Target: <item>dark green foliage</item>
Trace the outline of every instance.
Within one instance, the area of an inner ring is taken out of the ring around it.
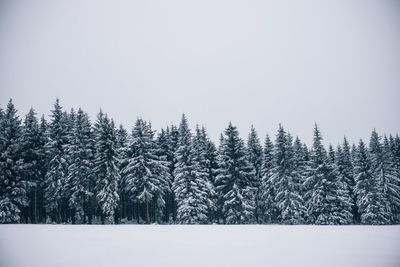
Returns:
[[[374,130],[367,148],[361,140],[358,146],[349,143],[346,138],[335,150],[332,146],[325,150],[319,129],[315,125],[313,145],[310,150],[296,137],[295,139],[280,126],[274,144],[267,135],[263,148],[260,143],[256,130],[252,126],[246,143],[240,138],[237,128],[230,124],[221,136],[218,150],[210,139],[204,127],[197,127],[193,135],[184,115],[179,127],[172,125],[161,130],[156,137],[149,122],[138,119],[130,136],[122,125],[116,130],[112,120],[102,112],[98,114],[96,122],[92,125],[87,114],[80,109],[67,112],[63,110],[57,98],[48,123],[42,115],[40,122],[34,110],[29,110],[22,125],[11,99],[5,111],[0,108],[0,223],[165,223],[208,224],[212,223],[243,224],[257,223],[266,224],[360,224],[398,224],[400,220],[400,139],[398,135],[381,136]]]
[[[243,140],[240,139],[238,130],[230,122],[228,128],[225,130],[224,135],[221,139],[218,158],[219,167],[216,179],[217,191],[221,200],[222,206],[222,214],[227,224],[232,224],[255,223],[255,198],[256,188],[253,187],[254,183],[254,178],[255,172],[253,168],[249,163],[246,156],[246,151]]]

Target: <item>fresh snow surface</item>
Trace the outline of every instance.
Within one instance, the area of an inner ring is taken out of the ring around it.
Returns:
[[[118,267],[129,266],[171,266],[175,267],[204,266],[234,267],[239,266],[285,266],[308,267],[312,266],[325,267],[370,266],[383,267],[387,266],[400,267],[400,226],[263,226],[259,225],[245,226],[233,226],[211,225],[207,226],[149,225],[108,225],[104,226],[74,225],[0,225],[0,267],[47,267],[114,266]]]

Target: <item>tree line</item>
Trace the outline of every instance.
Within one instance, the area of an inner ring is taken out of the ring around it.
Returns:
[[[118,128],[105,112],[100,111],[93,124],[83,109],[64,111],[57,98],[48,121],[42,115],[40,119],[32,108],[21,121],[11,99],[4,110],[0,108],[0,223],[68,223],[75,224],[126,223],[194,224],[398,224],[400,220],[400,140],[398,135],[381,136],[373,129],[368,145],[362,140],[357,144],[349,144],[346,138],[336,147],[325,148],[319,127],[315,124],[312,147],[308,147],[298,137],[294,137],[280,125],[274,139],[267,135],[262,146],[256,131],[252,126],[246,142],[241,139],[237,128],[230,123],[221,136],[217,147],[210,139],[205,128],[197,126],[194,131],[189,128],[187,120],[184,114],[179,125],[171,125],[157,132],[153,130],[150,122],[138,118],[129,133],[121,124]]]

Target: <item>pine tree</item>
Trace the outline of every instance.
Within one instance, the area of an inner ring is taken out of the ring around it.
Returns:
[[[400,208],[400,177],[398,171],[398,166],[397,166],[394,154],[392,152],[391,146],[389,140],[386,135],[383,138],[383,144],[382,149],[384,165],[386,170],[387,176],[386,182],[387,186],[387,197],[389,202],[390,210],[391,223],[396,223],[399,216]]]
[[[209,138],[204,127],[200,128],[196,125],[196,132],[193,138],[193,144],[194,161],[196,164],[199,171],[205,174],[204,184],[206,185],[205,190],[208,200],[207,202],[209,222],[211,222],[214,220],[216,209],[216,194],[214,184],[215,175],[216,167],[214,164],[216,164],[216,160],[215,147]]]
[[[301,189],[295,175],[293,165],[294,153],[292,145],[292,139],[290,135],[286,133],[280,124],[276,139],[274,153],[274,160],[275,162],[274,167],[271,171],[271,179],[275,186],[276,192],[275,200],[278,210],[278,221],[284,224],[298,224],[303,222],[303,215],[305,212],[304,202],[300,193]]]
[[[317,224],[343,224],[345,220],[342,211],[337,205],[343,201],[338,193],[338,185],[336,172],[332,165],[329,162],[326,151],[322,144],[322,137],[317,125],[315,125],[314,131],[313,146],[311,152],[311,158],[309,176],[305,182],[306,190],[307,190],[306,197],[308,201],[308,208],[307,212],[310,223]]]
[[[253,186],[253,181],[255,172],[247,160],[245,146],[243,141],[239,136],[239,132],[230,122],[228,127],[221,138],[221,142],[219,150],[218,161],[219,165],[218,174],[216,178],[217,191],[222,201],[222,212],[224,217],[225,223],[230,224],[255,223],[255,193],[256,189]]]
[[[46,210],[52,221],[57,221],[58,223],[66,220],[65,215],[65,211],[67,210],[65,193],[66,191],[66,181],[68,173],[68,167],[67,156],[65,151],[65,147],[68,143],[68,125],[66,115],[62,112],[62,108],[59,104],[59,100],[57,98],[51,117],[52,119],[48,127],[48,141],[45,146],[49,160],[48,167],[45,179],[45,190]]]
[[[374,176],[372,164],[368,151],[361,139],[358,148],[356,151],[354,166],[355,166],[355,178],[356,184],[355,189],[355,193],[357,197],[357,203],[361,224],[388,224],[390,221],[386,209],[385,203],[382,203],[383,197],[383,191],[379,185],[380,182],[378,177]]]
[[[130,203],[129,198],[129,193],[125,190],[126,186],[125,180],[123,178],[122,171],[127,164],[128,156],[127,157],[128,144],[130,140],[127,130],[126,130],[121,123],[119,127],[116,131],[116,143],[115,147],[117,152],[118,158],[118,166],[120,173],[121,178],[118,183],[118,192],[120,199],[118,208],[118,212],[117,221],[121,222],[122,219],[127,218],[130,214],[130,210],[133,210],[129,206]]]
[[[262,172],[261,188],[259,212],[261,218],[260,222],[269,224],[277,222],[278,212],[275,201],[276,194],[276,190],[273,182],[272,181],[272,171],[274,167],[274,146],[270,139],[269,135],[266,135],[263,154]]]
[[[118,204],[119,199],[118,190],[118,181],[120,177],[118,166],[118,155],[115,147],[116,143],[115,129],[114,122],[111,120],[104,114],[100,111],[97,117],[97,120],[95,124],[95,146],[94,165],[93,169],[95,177],[95,181],[96,185],[95,190],[96,198],[99,206],[102,223],[104,224],[106,220],[112,223],[114,222],[114,217]]]
[[[173,185],[173,189],[176,197],[177,205],[177,222],[185,224],[203,224],[208,222],[210,202],[210,191],[211,186],[208,181],[206,171],[201,167],[194,148],[192,137],[185,115],[182,115],[179,131],[178,148],[176,152],[176,157],[177,161],[174,172],[175,178]]]
[[[176,152],[178,148],[179,131],[175,125],[171,125],[171,127],[167,127],[165,131],[162,131],[158,139],[159,152],[162,154],[158,155],[164,159],[169,169],[169,189],[166,195],[165,215],[164,222],[171,222],[176,220],[177,206],[174,192],[172,188],[175,177],[174,173],[177,161],[176,156]]]
[[[369,146],[369,153],[371,161],[372,174],[377,181],[376,185],[382,194],[379,195],[383,198],[378,201],[383,205],[384,205],[385,215],[388,218],[389,222],[393,221],[392,214],[392,206],[395,202],[396,188],[395,182],[396,178],[393,174],[392,165],[391,167],[390,159],[383,146],[381,142],[381,138],[375,130],[373,130],[371,136]]]
[[[400,223],[400,207],[399,203],[400,195],[399,196],[400,188],[400,139],[398,135],[397,134],[394,138],[391,134],[389,137],[389,148],[392,160],[393,168],[393,173],[396,178],[397,176],[397,182],[395,187],[393,188],[396,188],[397,194],[393,194],[393,197],[395,201],[393,201],[394,205],[392,207],[392,211],[394,222],[396,224]]]
[[[248,136],[247,143],[247,151],[246,149],[248,161],[253,168],[255,173],[252,185],[256,189],[255,204],[256,205],[255,214],[256,221],[259,222],[260,205],[261,199],[260,200],[261,194],[260,190],[261,184],[261,179],[263,154],[263,150],[255,128],[251,125],[251,130]]]
[[[23,160],[21,160],[21,148],[20,144],[21,138],[21,122],[11,99],[8,103],[5,113],[1,112],[0,127],[0,223],[15,223],[20,221],[21,209],[28,205],[26,194],[26,185],[21,172],[21,168],[23,165]]]
[[[40,207],[39,200],[43,195],[42,188],[46,170],[45,155],[44,144],[45,146],[45,132],[41,130],[35,111],[31,108],[25,118],[24,124],[22,128],[22,134],[20,143],[21,147],[21,157],[23,161],[21,169],[23,179],[26,183],[29,202],[29,207],[26,208],[25,213],[26,221],[30,220],[31,222],[36,223],[38,222],[40,215],[43,216],[42,208]]]
[[[129,193],[134,203],[143,204],[145,207],[145,218],[147,223],[150,223],[150,204],[155,205],[155,213],[152,217],[157,221],[159,221],[165,207],[165,194],[168,189],[168,182],[169,178],[168,169],[164,161],[160,160],[157,154],[157,148],[156,143],[153,137],[153,132],[150,125],[141,119],[137,119],[132,132],[132,138],[127,150],[127,163],[122,172],[126,185],[126,189]]]
[[[304,209],[302,211],[301,215],[303,219],[303,222],[305,222],[307,218],[307,214],[305,206],[305,201],[304,197],[305,193],[304,182],[306,181],[307,175],[309,157],[308,156],[308,150],[306,145],[302,143],[300,139],[296,136],[293,146],[293,181],[295,184],[295,188],[297,188],[298,193],[303,200]]]
[[[345,136],[342,147],[340,144],[337,148],[337,162],[336,162],[338,170],[338,174],[340,178],[344,183],[345,188],[349,193],[351,204],[351,210],[354,224],[355,223],[359,222],[359,217],[358,210],[356,202],[357,198],[354,191],[355,187],[354,168],[353,163],[350,146]]]
[[[352,201],[350,197],[350,192],[348,187],[339,169],[337,162],[338,162],[337,155],[338,153],[334,151],[332,145],[329,145],[328,156],[328,163],[333,170],[335,178],[335,186],[337,190],[336,193],[336,202],[334,208],[335,220],[334,224],[350,224],[353,222],[352,205]]]
[[[90,211],[91,205],[90,198],[93,194],[92,181],[94,178],[92,173],[94,148],[93,143],[93,136],[91,130],[91,124],[89,120],[88,115],[79,109],[73,120],[72,129],[70,135],[70,144],[66,149],[70,162],[68,169],[67,181],[69,194],[68,205],[72,212],[72,222],[86,222],[86,216]]]

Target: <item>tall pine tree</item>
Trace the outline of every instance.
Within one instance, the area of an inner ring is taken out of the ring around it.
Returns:
[[[217,191],[222,201],[222,213],[224,218],[224,222],[228,224],[232,224],[255,223],[255,194],[256,190],[253,186],[253,183],[255,172],[253,168],[247,160],[246,149],[243,141],[239,136],[239,132],[230,122],[224,133],[224,136],[221,136],[221,142],[219,150],[218,161],[219,165],[218,172],[216,179]]]
[[[12,100],[10,100],[4,113],[1,111],[0,126],[0,223],[16,223],[20,221],[21,209],[28,205],[26,194],[27,185],[23,179],[23,173],[21,173],[21,169],[23,166],[23,161],[21,158],[21,147],[20,143],[21,139],[21,122],[18,116]]]
[[[97,117],[94,134],[95,134],[95,143],[94,166],[93,170],[95,175],[95,180],[96,184],[95,191],[96,197],[100,212],[101,220],[103,224],[107,221],[113,223],[119,200],[118,189],[118,180],[120,179],[120,175],[118,167],[118,155],[115,147],[116,145],[115,127],[113,121],[100,111]]]
[[[150,224],[151,217],[160,223],[161,216],[165,207],[165,194],[168,190],[168,183],[169,177],[168,168],[165,162],[161,160],[157,154],[157,145],[153,137],[153,132],[150,125],[141,119],[137,119],[132,132],[132,137],[129,145],[127,149],[127,161],[126,166],[122,169],[122,174],[126,185],[126,189],[129,193],[134,203],[144,205],[146,222]],[[152,203],[155,208],[155,214],[150,216],[150,206]]]

